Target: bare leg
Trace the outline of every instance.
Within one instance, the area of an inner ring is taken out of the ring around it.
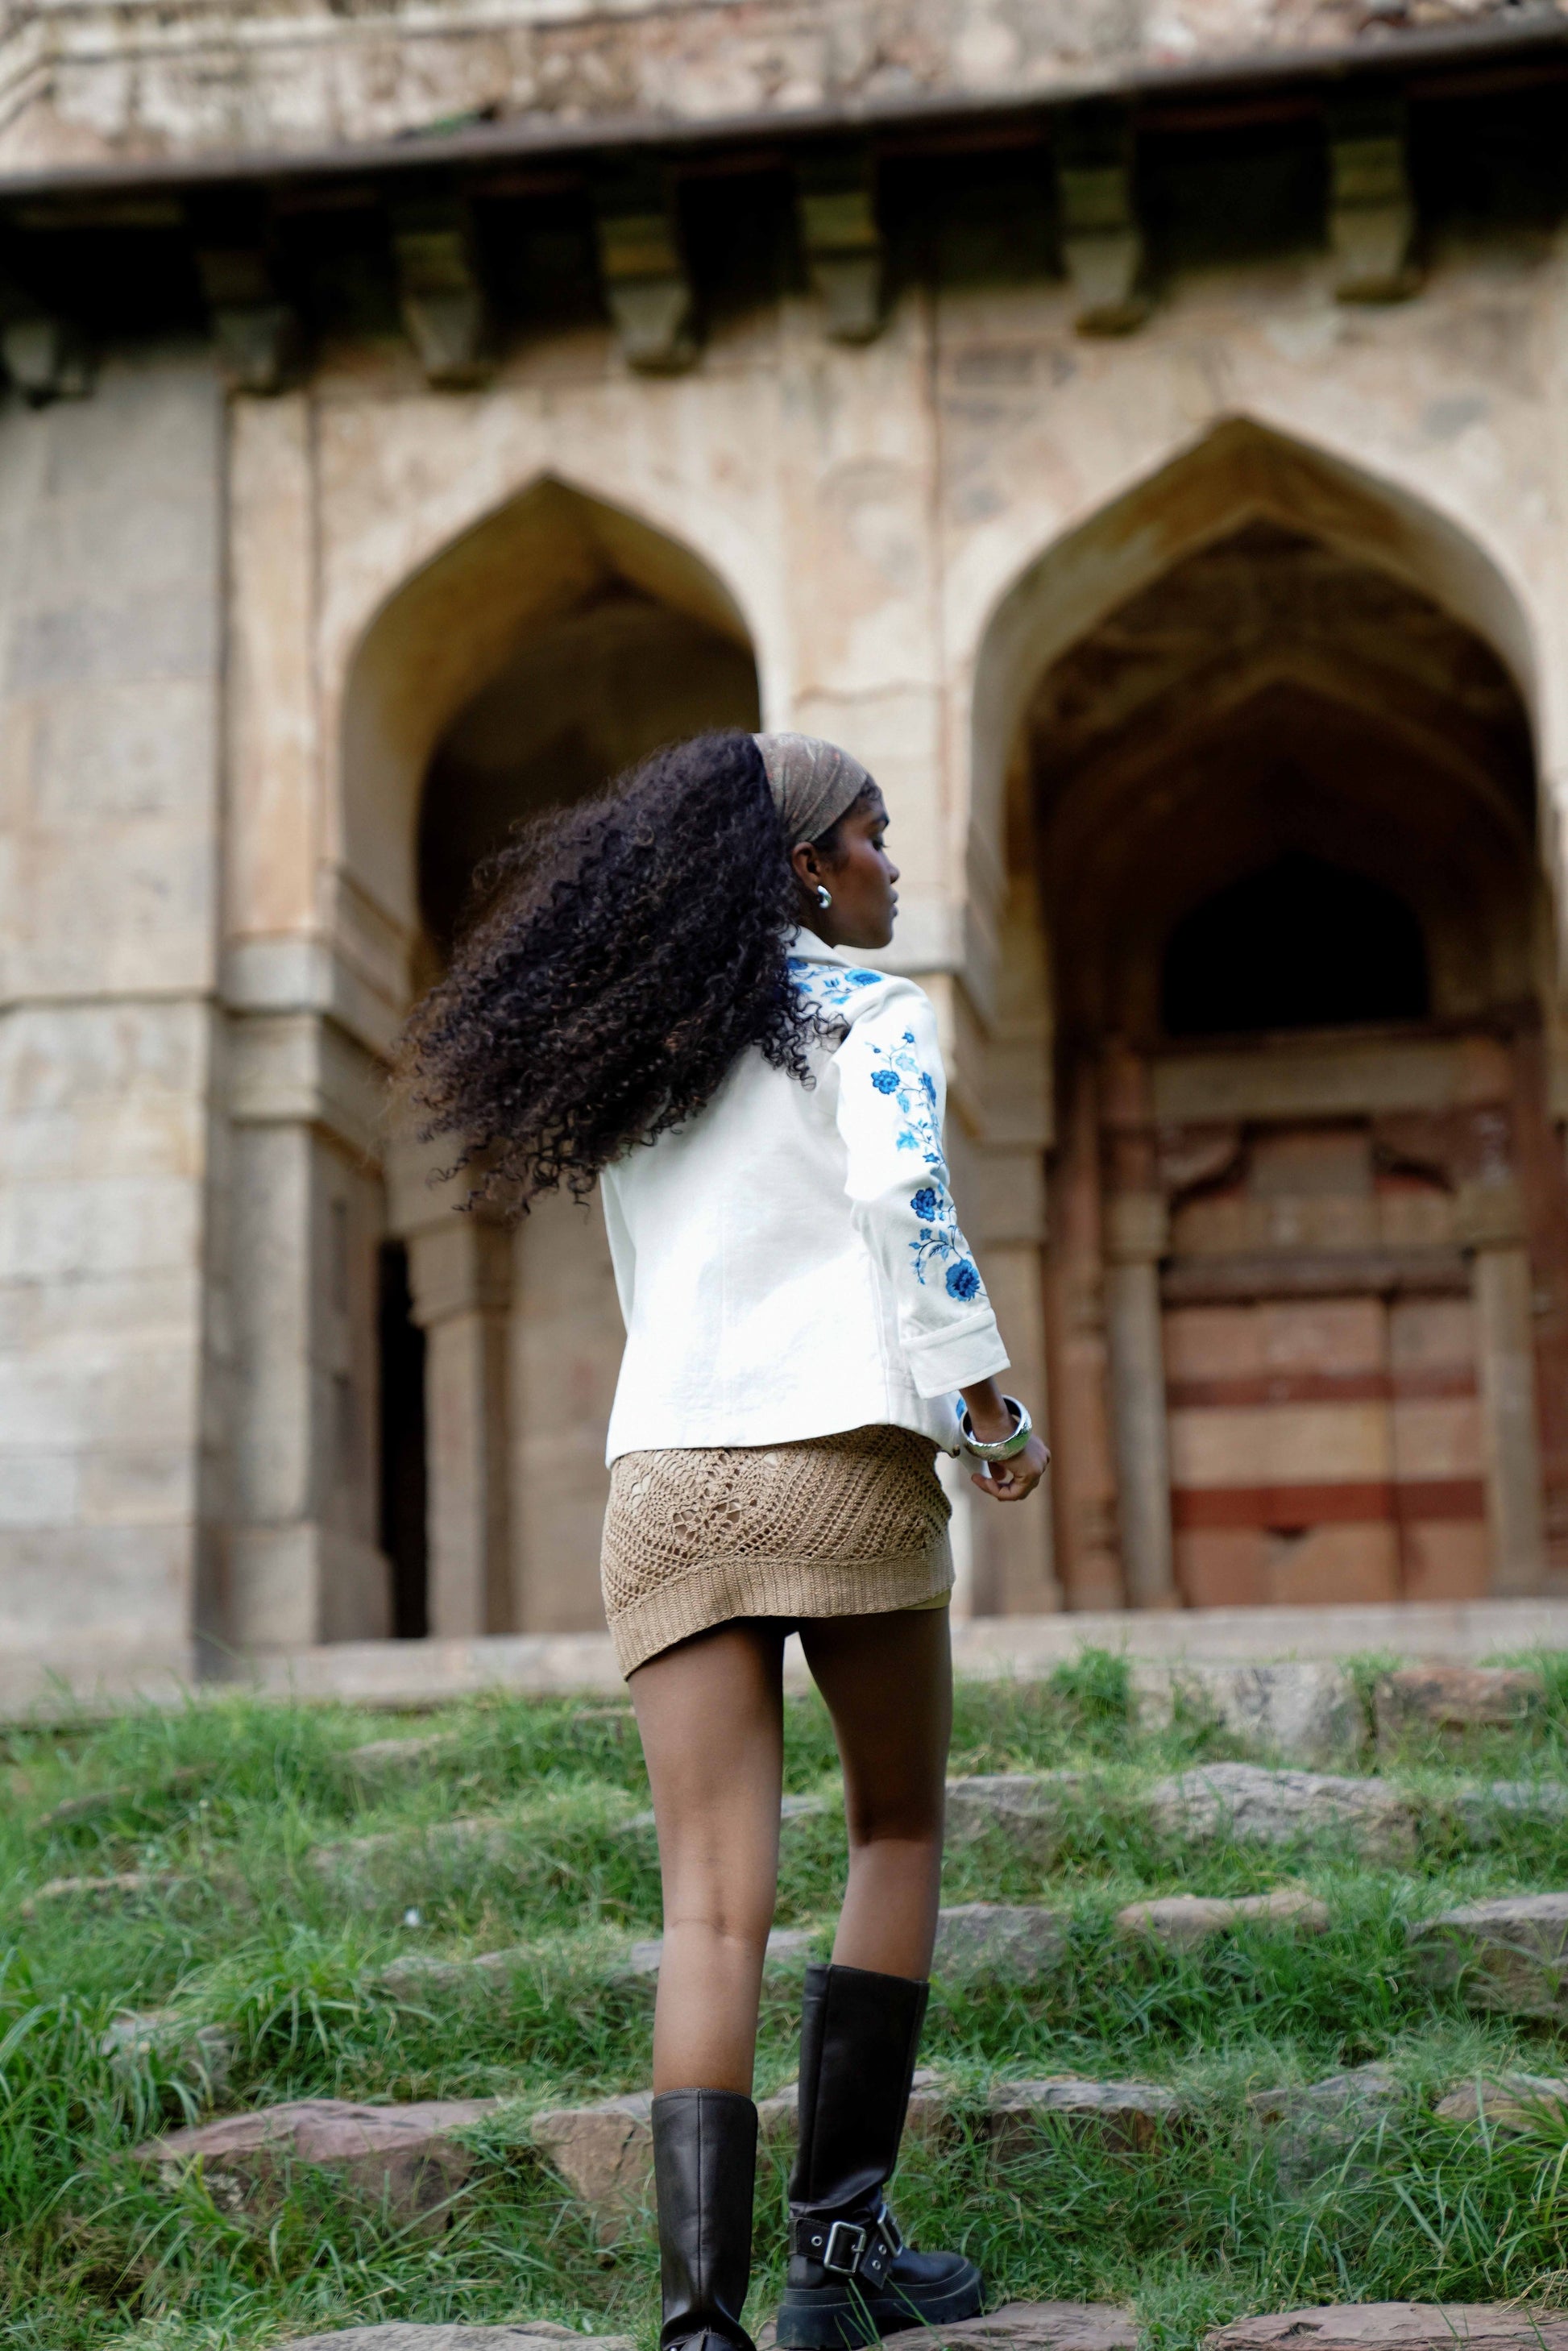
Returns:
[[[833,1950],[835,1963],[917,1980],[929,1974],[939,1897],[946,1762],[952,1715],[949,1627],[946,1609],[810,1621],[800,1627],[807,1661],[831,1714],[843,1770],[850,1856],[848,1881]]]
[[[654,2010],[653,2090],[706,2088],[750,2095],[763,1960],[776,1901],[782,1758],[781,1663],[785,1628],[755,1620],[727,1624],[664,1653],[632,1673],[630,1687],[649,1771],[658,1834],[664,1900],[664,1951]]]

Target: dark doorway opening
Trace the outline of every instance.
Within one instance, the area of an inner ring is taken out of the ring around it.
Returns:
[[[1291,853],[1218,892],[1181,918],[1167,942],[1162,975],[1162,1025],[1171,1038],[1293,1029],[1424,1019],[1429,1014],[1428,971],[1421,926],[1408,904],[1383,885],[1305,854]]]
[[[426,1337],[413,1319],[407,1250],[401,1242],[386,1242],[380,1249],[379,1323],[381,1378],[381,1450],[380,1542],[392,1568],[392,1628],[396,1638],[419,1638],[428,1632],[427,1476],[424,1390]]]

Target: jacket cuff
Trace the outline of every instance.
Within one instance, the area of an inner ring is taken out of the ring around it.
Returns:
[[[917,1394],[926,1401],[1008,1370],[1009,1359],[991,1309],[988,1304],[946,1331],[909,1336],[904,1347]]]

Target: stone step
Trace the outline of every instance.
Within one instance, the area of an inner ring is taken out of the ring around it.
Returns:
[[[1568,2105],[1568,2079],[1511,2072],[1492,2079],[1479,2078],[1457,2085],[1437,2103],[1435,2110],[1438,2118],[1458,2123],[1484,2122],[1493,2129],[1527,2130],[1559,2120]]]
[[[200,2022],[173,2009],[128,2012],[113,2020],[98,2044],[115,2078],[127,2085],[149,2068],[187,2089],[198,2090],[203,2103],[211,2104],[223,2095],[231,2077],[236,2052],[233,2035],[219,2024]]]
[[[370,2325],[290,2340],[286,2351],[545,2351],[567,2343],[578,2351],[637,2351],[635,2338],[630,2335],[585,2335],[548,2322],[520,2321],[498,2325],[393,2323]]]
[[[942,2346],[973,2346],[973,2351],[1136,2351],[1139,2327],[1133,2313],[1119,2304],[1033,2302],[1005,2304],[990,2314],[944,2326],[939,2325],[884,2336],[884,2351],[942,2351]]]
[[[1182,1718],[1215,1727],[1288,1764],[1320,1769],[1356,1759],[1368,1744],[1367,1719],[1353,1680],[1342,1666],[1322,1661],[1264,1665],[1185,1664],[1133,1666],[1130,1672],[1130,1696],[1134,1722],[1147,1734],[1168,1730]]]
[[[1208,1897],[1183,1895],[1144,1900],[1127,1906],[1116,1914],[1114,1925],[1122,1935],[1147,1937],[1174,1950],[1193,1951],[1220,1935],[1250,1923],[1276,1927],[1297,1934],[1326,1932],[1331,1921],[1327,1906],[1301,1887],[1285,1886],[1260,1895],[1235,1897]]]
[[[465,1741],[455,1732],[429,1732],[417,1735],[377,1739],[337,1753],[332,1760],[334,1771],[367,1793],[375,1793],[432,1776],[460,1755]]]
[[[1522,2016],[1558,2017],[1568,2015],[1568,1892],[1506,1896],[1455,1907],[1408,1926],[1406,1938],[1419,1972],[1437,1989],[1458,1989],[1469,2007]]]
[[[144,1902],[167,1899],[191,1882],[181,1873],[132,1870],[98,1875],[65,1875],[49,1879],[20,1905],[20,1917],[30,1921],[47,1906],[68,1903],[99,1907],[129,1907]]]
[[[1395,1864],[1409,1861],[1415,1854],[1416,1814],[1412,1798],[1381,1780],[1295,1771],[1270,1770],[1240,1761],[1202,1765],[1157,1783],[1147,1798],[1150,1819],[1157,1829],[1179,1838],[1199,1840],[1226,1836],[1237,1841],[1284,1845],[1308,1835],[1337,1834],[1365,1860]]]
[[[1001,2160],[1011,2160],[1039,2146],[1042,2124],[1062,2126],[1077,2135],[1091,2137],[1113,2152],[1146,2152],[1171,2129],[1180,2116],[1180,2098],[1169,2089],[1139,2082],[1096,2081],[1076,2076],[1061,2076],[995,2085],[984,2108],[987,2135]]]
[[[1049,1974],[1065,1956],[1071,1922],[1071,1913],[1041,1907],[977,1902],[944,1908],[939,1912],[932,1974],[956,1982],[973,1982],[982,1976],[999,1984],[1035,1981]]]
[[[1519,1729],[1543,1711],[1547,1694],[1543,1676],[1531,1669],[1487,1668],[1462,1665],[1433,1664],[1401,1667],[1380,1677],[1374,1690],[1374,1717],[1379,1748],[1397,1743],[1416,1732],[1452,1739],[1486,1728]]]
[[[1090,1783],[1085,1772],[1065,1770],[1033,1773],[1022,1772],[957,1777],[946,1783],[946,1844],[949,1851],[963,1851],[982,1842],[994,1841],[1004,1850],[1047,1866],[1055,1859],[1074,1805]]]
[[[1205,2335],[1202,2351],[1276,2351],[1276,2346],[1288,2346],[1288,2351],[1457,2351],[1469,2345],[1476,2351],[1568,2351],[1568,2316],[1560,2312],[1535,2312],[1518,2304],[1429,2304],[1404,2302],[1318,2306],[1241,2319]]]
[[[60,1801],[38,1817],[35,1826],[45,1831],[95,1822],[126,1810],[151,1809],[174,1796],[188,1793],[214,1777],[215,1766],[192,1765],[177,1767],[154,1782],[138,1784],[120,1783],[99,1789],[84,1790]]]
[[[444,2207],[469,2177],[476,2158],[457,2134],[491,2116],[504,2101],[495,2098],[418,2102],[406,2105],[365,2105],[332,2098],[292,2100],[167,2133],[136,2148],[136,2158],[171,2179],[198,2161],[215,2201],[241,2210],[290,2162],[319,2167],[383,2206],[395,2220],[433,2230],[444,2225]]]
[[[1337,2162],[1384,2119],[1398,2117],[1411,2101],[1408,2090],[1385,2065],[1370,2064],[1334,2074],[1312,2083],[1287,2085],[1254,2092],[1247,2099],[1248,2115],[1255,2126],[1274,2139],[1278,2177],[1287,2189],[1300,2188]]]

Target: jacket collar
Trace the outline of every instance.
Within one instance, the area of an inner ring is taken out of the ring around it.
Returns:
[[[829,946],[803,925],[786,937],[786,954],[800,960],[847,967],[852,959],[842,952]]]

